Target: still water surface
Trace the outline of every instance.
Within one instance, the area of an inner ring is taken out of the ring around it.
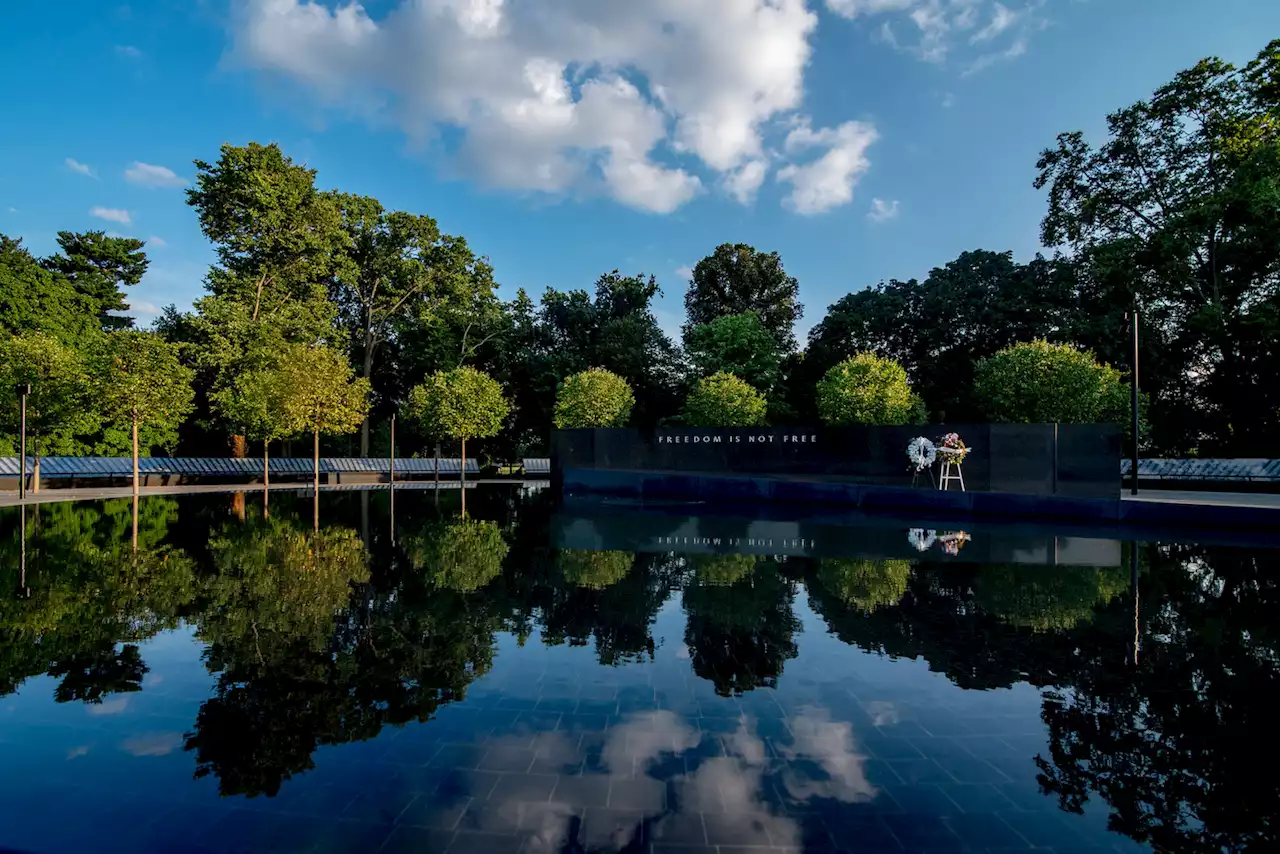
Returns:
[[[693,508],[561,507],[514,486],[469,489],[464,521],[458,494],[407,490],[380,492],[322,494],[318,533],[309,496],[274,494],[265,516],[258,496],[147,497],[139,504],[136,539],[128,500],[0,510],[0,850],[27,852],[480,852],[1049,851],[1061,852],[1277,850],[1277,615],[1280,610],[1280,550],[1166,543],[1129,544],[1050,531],[822,520],[745,520]]]

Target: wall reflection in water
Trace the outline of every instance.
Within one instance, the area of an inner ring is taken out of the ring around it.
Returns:
[[[471,490],[464,516],[458,494],[397,489],[394,520],[386,492],[325,494],[317,530],[310,496],[273,497],[269,513],[229,496],[145,497],[134,509],[128,501],[47,505],[0,513],[0,719],[0,792],[6,793],[0,846],[69,851],[94,824],[48,823],[22,794],[45,790],[64,809],[115,824],[135,851],[162,848],[197,832],[233,846],[238,833],[285,850],[306,850],[317,838],[358,851],[376,845],[483,845],[514,839],[528,851],[641,850],[646,844],[917,847],[1141,844],[1165,852],[1268,846],[1280,786],[1260,769],[1277,759],[1269,721],[1277,699],[1277,551],[1151,542],[1130,550],[1107,536],[1039,529],[960,528],[923,520],[767,520],[626,508],[555,508],[546,497],[497,488]]]

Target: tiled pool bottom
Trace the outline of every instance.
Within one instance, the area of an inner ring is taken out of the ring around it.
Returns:
[[[495,852],[586,851],[722,852],[753,851],[1005,851],[1049,848],[1059,852],[1146,850],[1106,828],[1106,807],[1071,816],[1038,789],[1034,757],[1047,749],[1040,691],[1025,685],[993,691],[963,691],[921,661],[893,660],[861,651],[833,637],[800,596],[794,601],[801,655],[786,662],[785,678],[735,699],[716,695],[713,683],[692,673],[682,599],[677,593],[659,610],[651,630],[656,643],[653,661],[602,668],[592,646],[546,645],[536,633],[524,642],[500,633],[491,671],[468,686],[465,700],[441,706],[431,721],[387,727],[371,739],[332,746],[316,743],[316,733],[360,732],[360,720],[340,724],[341,698],[289,696],[258,698],[264,717],[220,722],[226,728],[199,752],[215,772],[193,781],[192,728],[213,732],[207,706],[214,685],[201,660],[202,645],[183,627],[140,646],[149,670],[138,692],[109,695],[100,705],[48,702],[57,682],[48,676],[30,680],[0,706],[0,848],[23,851],[184,852],[273,851]],[[279,785],[274,797],[219,796],[219,787],[250,791]],[[274,771],[297,769],[282,781]]]

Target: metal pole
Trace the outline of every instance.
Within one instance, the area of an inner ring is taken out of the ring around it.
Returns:
[[[395,434],[396,416],[393,414],[390,421],[390,482],[394,484],[395,476]]]
[[[1140,648],[1140,609],[1139,586],[1139,550],[1137,541],[1130,541],[1129,546],[1131,570],[1131,592],[1133,601],[1134,615],[1133,654],[1132,663],[1136,666],[1139,660]]]
[[[1138,495],[1139,462],[1139,318],[1136,300],[1131,315],[1131,342],[1132,346],[1131,365],[1132,374],[1131,381],[1131,494]]]
[[[30,390],[30,384],[20,384],[17,389],[20,399],[20,450],[19,499],[24,501],[26,492],[26,465],[27,461],[26,450],[26,400]]]

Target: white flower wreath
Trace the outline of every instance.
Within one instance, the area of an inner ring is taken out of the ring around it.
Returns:
[[[908,530],[907,535],[908,543],[920,552],[924,552],[930,549],[936,543],[936,532],[932,530],[928,530],[917,528]]]
[[[907,447],[906,452],[909,460],[917,472],[923,471],[933,465],[937,458],[937,449],[934,443],[925,437],[917,437],[911,441]]]

